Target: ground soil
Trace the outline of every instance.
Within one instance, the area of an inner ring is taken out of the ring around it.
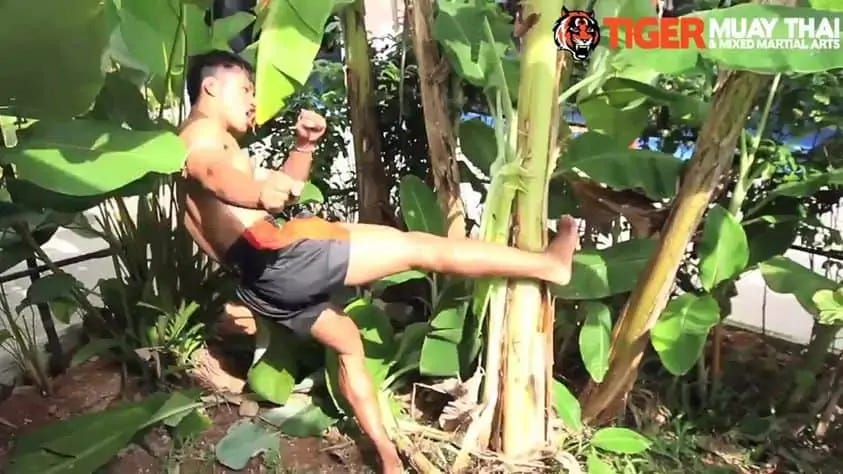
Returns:
[[[44,396],[31,386],[16,387],[10,396],[0,403],[0,466],[5,466],[16,436],[30,432],[56,421],[84,413],[100,411],[122,401],[138,400],[142,397],[140,389],[130,383],[123,385],[120,367],[99,359],[72,368],[54,380],[53,395]],[[105,469],[108,474],[163,473],[178,464],[180,474],[219,473],[234,472],[217,463],[214,454],[215,445],[226,433],[230,426],[241,419],[236,405],[225,404],[207,409],[213,425],[189,445],[176,451],[164,429],[155,430],[125,448]],[[363,460],[372,458],[367,451],[345,436],[334,432],[324,438],[282,438],[280,457],[266,459],[261,456],[253,458],[245,469],[235,472],[252,473],[355,473],[374,472],[372,466]]]
[[[7,458],[16,436],[27,433],[56,421],[84,413],[100,411],[122,401],[140,400],[145,392],[132,381],[124,382],[120,366],[101,360],[94,360],[72,368],[53,381],[53,395],[44,396],[32,387],[18,386],[0,404],[0,472],[4,471]],[[176,450],[164,429],[156,429],[126,447],[104,469],[108,474],[157,473],[177,472],[181,474],[233,472],[216,463],[214,451],[216,444],[233,424],[242,419],[236,404],[223,404],[207,409],[213,425],[188,446]],[[716,419],[725,424],[732,418],[736,426],[741,418],[765,399],[764,395],[780,385],[785,368],[793,364],[788,354],[796,348],[775,345],[764,337],[738,330],[728,329],[724,338],[724,385],[737,394],[728,403],[717,407]],[[241,473],[354,473],[375,472],[370,451],[333,429],[323,438],[282,438],[280,456],[254,457]],[[826,446],[820,449],[815,446],[779,446],[767,456],[773,466],[766,469],[738,469],[734,472],[843,472],[843,465],[832,468],[820,458],[839,458],[843,453],[842,430],[836,428],[836,436],[826,440]],[[780,470],[786,457],[798,456],[808,464],[821,467],[817,470]],[[652,379],[642,372],[638,385],[640,391],[662,392],[664,377]],[[727,444],[729,448],[738,448],[730,438],[711,431],[709,439]],[[645,412],[647,419],[655,419],[658,406]],[[722,459],[724,450],[703,449],[703,451],[717,451]],[[737,457],[746,457],[745,447]],[[702,454],[695,448],[696,457]]]

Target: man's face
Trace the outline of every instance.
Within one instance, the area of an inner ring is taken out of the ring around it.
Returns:
[[[227,123],[227,128],[235,133],[244,134],[250,130],[254,123],[255,105],[254,86],[248,73],[240,67],[220,70],[217,75],[217,98],[221,102],[223,115]]]

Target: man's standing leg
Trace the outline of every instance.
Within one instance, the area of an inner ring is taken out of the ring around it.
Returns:
[[[372,441],[382,462],[383,472],[388,474],[403,472],[403,465],[396,449],[389,437],[382,422],[376,389],[365,364],[365,357],[359,329],[350,317],[335,309],[326,309],[320,315],[310,330],[313,337],[322,344],[334,350],[338,355],[339,388],[343,396],[349,403],[363,431]]]

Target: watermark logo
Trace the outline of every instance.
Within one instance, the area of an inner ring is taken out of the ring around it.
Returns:
[[[605,17],[601,22],[608,39],[608,48],[679,49],[784,50],[816,50],[839,49],[841,45],[841,18],[805,17],[740,18],[735,17],[715,18],[706,18],[695,16],[668,17],[667,18],[647,17],[634,19],[626,17]],[[600,26],[592,12],[571,11],[563,10],[563,14],[554,27],[554,38],[558,49],[569,51],[576,60],[585,61],[600,41]]]
[[[561,16],[556,22],[553,27],[554,40],[558,49],[568,51],[576,61],[585,61],[599,44],[601,37],[600,26],[596,19],[593,11],[569,10],[563,7]]]

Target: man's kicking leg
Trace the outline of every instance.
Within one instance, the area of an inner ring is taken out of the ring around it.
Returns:
[[[335,351],[338,355],[339,388],[343,396],[349,403],[363,431],[373,442],[380,458],[384,473],[400,473],[404,469],[395,447],[389,438],[382,421],[375,387],[365,365],[364,352],[359,330],[351,318],[334,309],[326,309],[320,315],[309,331],[316,340]]]
[[[421,232],[405,232],[385,226],[352,224],[342,224],[350,233],[350,249],[349,264],[345,282],[349,286],[364,285],[387,276],[412,269],[416,269],[472,277],[494,277],[535,278],[561,285],[567,284],[571,276],[572,257],[579,243],[575,220],[567,215],[559,219],[558,233],[543,252],[532,252],[504,245],[468,238],[446,238]]]

